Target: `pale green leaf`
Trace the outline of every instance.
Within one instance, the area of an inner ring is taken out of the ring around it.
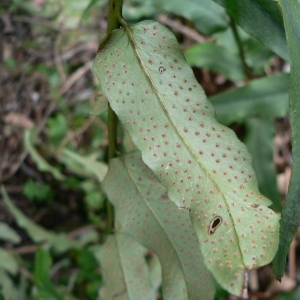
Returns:
[[[0,239],[3,240],[10,242],[14,244],[18,244],[21,240],[21,238],[17,232],[5,223],[4,222],[0,222]]]
[[[102,293],[102,299],[104,300],[111,299],[130,300],[132,299],[141,300],[148,299],[146,300],[156,299],[154,288],[152,286],[149,272],[144,255],[146,250],[126,233],[116,233],[116,234],[107,238],[96,257],[100,262],[102,268],[104,279],[105,289]]]
[[[288,94],[289,74],[281,73],[279,74],[273,75],[253,80],[244,86],[236,88],[217,94],[209,98],[210,102],[214,105],[218,121],[226,125],[230,125],[234,122],[241,123],[245,122],[249,118],[273,119],[286,116],[288,113]]]
[[[238,56],[230,52],[222,46],[219,46],[212,42],[208,42],[206,43],[202,43],[191,47],[185,51],[185,56],[187,61],[191,66],[195,66],[199,68],[206,68],[211,71],[218,73],[222,73],[225,77],[233,81],[241,81],[245,79],[245,76],[241,60]]]
[[[50,279],[49,270],[52,264],[52,259],[49,252],[45,249],[39,247],[37,251],[35,256],[34,273],[34,282],[37,288],[38,292],[39,299],[44,300],[63,300],[65,299],[63,295],[59,293],[59,292],[51,281]]]
[[[287,37],[289,52],[291,60],[291,74],[289,90],[290,110],[292,133],[293,166],[290,183],[283,210],[282,215],[280,231],[280,240],[279,247],[274,260],[274,272],[277,278],[282,277],[286,261],[286,257],[289,251],[290,244],[300,224],[300,186],[299,182],[300,176],[300,158],[299,154],[300,148],[300,88],[299,84],[300,80],[300,5],[299,1],[289,0],[280,0],[282,8]]]
[[[13,253],[0,247],[0,267],[6,270],[10,273],[14,275],[16,275],[18,268],[18,263],[16,258]]]
[[[27,129],[24,134],[24,144],[26,149],[29,153],[31,157],[37,165],[38,169],[43,172],[47,172],[51,173],[54,178],[58,180],[64,180],[65,176],[56,168],[50,165],[38,152],[35,148],[33,144],[33,141],[34,129]]]
[[[144,21],[134,26],[114,31],[107,41],[100,48],[92,68],[99,79],[102,90],[136,145],[142,152],[143,159],[167,188],[169,197],[177,206],[190,208],[190,215],[200,241],[200,246],[207,266],[222,286],[232,293],[238,295],[246,293],[245,285],[247,270],[269,263],[274,256],[278,243],[278,235],[279,217],[267,207],[273,203],[259,193],[256,178],[251,165],[251,158],[244,144],[239,141],[233,131],[216,122],[213,106],[208,102],[203,90],[198,83],[185,59],[173,34],[166,28],[156,22]],[[215,220],[219,220],[218,227],[213,234],[209,225],[216,226]]]
[[[4,270],[0,268],[0,281],[1,293],[3,297],[4,300],[14,300],[18,299],[17,296],[17,290],[15,286],[14,285],[13,281],[10,277]]]
[[[69,238],[65,233],[55,233],[47,230],[36,224],[29,218],[22,213],[12,202],[9,198],[3,186],[1,186],[1,192],[5,203],[7,207],[10,212],[14,217],[19,226],[24,229],[35,243],[47,243],[51,245],[56,252],[61,253],[66,251],[70,249],[81,249],[87,244],[96,240],[97,238],[97,234],[95,230],[91,230],[91,232],[86,233],[81,236],[77,240]]]
[[[58,155],[58,159],[62,162],[66,164],[71,170],[78,174],[82,176],[94,176],[101,183],[106,173],[108,168],[106,164],[97,160],[98,155],[97,153],[93,153],[88,156],[84,156],[77,153],[69,150],[65,148]]]
[[[111,161],[109,172],[103,183],[103,187],[116,209],[116,217],[123,227],[128,232],[143,245],[153,251],[159,258],[162,264],[163,282],[163,298],[171,300],[176,298],[176,296],[180,299],[212,299],[215,292],[215,286],[213,278],[204,265],[203,258],[199,249],[199,243],[194,230],[191,225],[188,211],[186,209],[180,210],[166,197],[166,189],[158,182],[153,173],[141,160],[139,151]]]

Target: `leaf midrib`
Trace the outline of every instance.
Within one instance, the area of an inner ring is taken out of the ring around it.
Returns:
[[[185,271],[184,264],[184,262],[182,261],[175,245],[172,241],[172,239],[168,232],[169,231],[166,231],[159,217],[149,204],[147,197],[145,197],[143,192],[140,188],[135,179],[133,174],[132,173],[123,156],[120,156],[121,160],[131,180],[148,209],[152,212],[152,214],[160,226],[162,230],[166,235],[167,236],[170,243],[175,251],[179,261],[182,267],[182,271],[184,274],[186,279],[185,282],[188,288],[187,289],[187,294],[190,296],[189,293],[190,290],[188,277]],[[189,297],[187,298],[190,299],[190,297]]]
[[[126,292],[126,294],[129,296],[131,296],[127,294],[131,294],[130,291],[130,289],[126,288],[130,286],[127,281],[127,277],[125,273],[125,266],[123,262],[123,259],[121,253],[121,245],[119,243],[119,238],[121,237],[117,235],[119,234],[115,235],[116,245],[117,243],[118,254],[120,261],[121,268],[125,284]],[[123,233],[118,233],[121,234]],[[113,294],[112,296],[114,296]],[[130,300],[130,297],[129,298]]]
[[[244,261],[244,257],[240,245],[240,240],[238,235],[235,229],[235,223],[233,218],[231,214],[231,211],[226,199],[219,186],[208,171],[202,164],[198,159],[198,158],[193,150],[189,145],[183,135],[177,127],[175,123],[164,105],[159,92],[152,80],[150,74],[149,74],[140,54],[139,53],[138,48],[136,44],[132,35],[132,30],[123,20],[122,22],[123,28],[127,34],[129,40],[135,54],[137,58],[140,63],[141,68],[147,79],[154,91],[159,101],[161,107],[164,112],[169,120],[174,130],[191,154],[192,156],[200,166],[200,167],[210,180],[216,188],[222,197],[225,204],[234,228],[233,230],[238,241],[238,248],[243,261],[244,267],[246,268]]]

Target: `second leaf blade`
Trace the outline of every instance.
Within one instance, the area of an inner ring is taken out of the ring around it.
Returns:
[[[210,273],[205,267],[201,253],[199,250],[199,243],[186,210],[179,210],[170,200],[166,198],[166,190],[157,180],[149,168],[142,162],[140,154],[137,150],[136,152],[111,160],[109,171],[103,183],[103,187],[115,207],[117,220],[120,222],[123,228],[142,244],[157,254],[162,264],[163,276],[163,295],[165,300],[171,300],[176,298],[183,299],[213,299],[215,291],[215,283]]]

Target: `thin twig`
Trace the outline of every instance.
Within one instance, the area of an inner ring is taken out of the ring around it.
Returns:
[[[109,12],[108,16],[107,35],[111,34],[114,30],[120,28],[120,22],[122,15],[122,10],[123,0],[109,0]],[[109,138],[108,156],[109,160],[115,157],[116,155],[117,128],[118,119],[115,113],[109,105],[108,108],[108,126]],[[114,226],[114,209],[111,203],[107,200],[107,206],[108,220],[107,229],[108,233],[112,233]]]
[[[178,20],[173,20],[164,15],[159,15],[158,14],[157,19],[159,22],[172,28],[173,31],[182,33],[184,35],[188,37],[192,40],[198,43],[202,43],[213,40],[215,38],[206,38],[197,32],[196,30],[184,25]]]
[[[240,59],[243,66],[244,72],[247,78],[247,79],[251,79],[252,75],[251,69],[249,67],[246,62],[245,54],[242,42],[239,35],[238,31],[237,26],[231,14],[229,14],[230,20],[230,25],[236,42],[239,52]]]
[[[61,141],[59,148],[60,149],[64,148],[65,145],[71,140],[77,137],[78,136],[83,134],[91,125],[94,121],[96,117],[97,116],[91,116],[81,127],[76,130],[72,132],[69,132],[65,138]]]
[[[291,279],[295,279],[296,277],[296,244],[295,238],[294,238],[290,246],[289,255],[289,276]]]
[[[61,94],[65,94],[72,86],[88,72],[91,68],[91,61],[88,61],[81,67],[76,70],[66,81],[62,86],[60,89]]]
[[[60,28],[56,27],[58,26],[53,25],[53,22],[49,21],[41,20],[36,18],[23,16],[13,16],[12,18],[14,22],[16,22],[29,23],[38,25],[47,27],[51,29],[56,31],[60,31]]]
[[[60,46],[62,39],[64,35],[64,30],[61,30],[57,37],[55,41],[55,46],[54,50],[55,54],[55,63],[56,65],[61,78],[64,81],[66,81],[66,75],[64,71],[60,54]]]

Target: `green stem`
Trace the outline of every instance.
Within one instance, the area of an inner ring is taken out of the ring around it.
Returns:
[[[108,110],[108,124],[107,122],[108,129],[108,138],[109,142],[108,151],[108,158],[109,160],[115,157],[116,155],[117,128],[118,119],[115,113],[109,105]],[[109,0],[109,12],[108,16],[107,35],[109,36],[113,30],[120,28],[120,21],[122,14],[122,10],[123,0]],[[107,232],[112,233],[114,226],[114,208],[112,204],[107,200],[107,213],[108,217]]]
[[[244,49],[237,29],[237,26],[231,14],[229,14],[230,20],[230,24],[235,40],[239,51],[239,55],[243,66],[244,72],[247,78],[247,79],[251,79],[252,75],[251,69],[249,67],[246,62]]]

